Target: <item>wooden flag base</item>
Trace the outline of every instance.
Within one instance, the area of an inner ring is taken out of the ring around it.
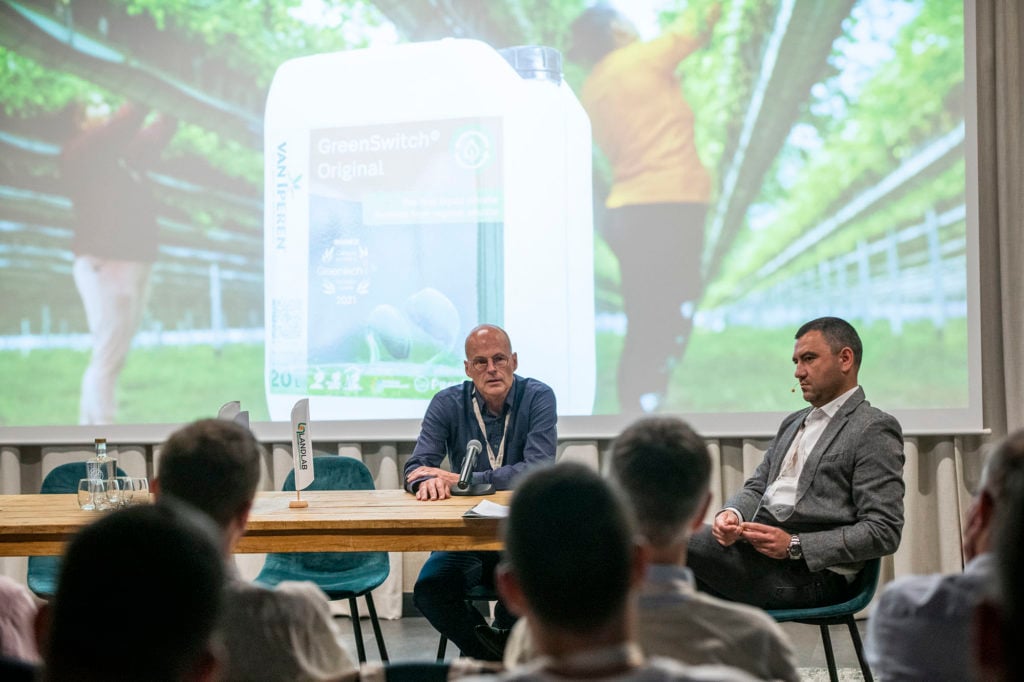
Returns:
[[[308,501],[304,500],[293,500],[289,502],[289,508],[308,508]]]

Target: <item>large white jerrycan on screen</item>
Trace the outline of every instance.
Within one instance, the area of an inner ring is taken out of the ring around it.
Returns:
[[[546,382],[555,390],[561,414],[591,414],[595,384],[591,138],[589,119],[561,76],[561,55],[549,47],[527,46],[498,51],[477,40],[445,40],[342,52],[290,60],[279,67],[269,91],[265,120],[265,387],[272,420],[287,420],[296,398],[308,396],[313,420],[421,418],[430,399],[439,389],[465,380],[463,340],[472,327],[487,321],[508,329],[520,362],[520,373]]]

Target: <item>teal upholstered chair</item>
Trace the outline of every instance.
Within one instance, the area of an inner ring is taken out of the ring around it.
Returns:
[[[389,574],[390,566],[387,552],[321,552],[317,553],[268,553],[264,566],[254,581],[271,587],[285,580],[306,580],[315,582],[330,599],[347,599],[350,607],[359,663],[367,662],[360,624],[357,597],[365,597],[381,660],[387,662],[388,658],[371,592],[385,581]],[[373,490],[375,486],[370,472],[362,462],[351,457],[339,456],[313,457],[315,480],[306,490]],[[294,470],[285,480],[282,490],[295,491]]]
[[[872,676],[864,655],[863,647],[854,615],[865,608],[871,601],[876,589],[880,573],[881,558],[876,558],[866,562],[864,567],[857,576],[851,586],[852,597],[846,601],[838,604],[812,608],[768,610],[768,614],[778,622],[796,622],[806,624],[819,625],[827,664],[831,681],[838,682],[838,676],[829,629],[830,624],[847,624],[864,678],[868,682],[872,682]]]
[[[30,590],[40,597],[51,598],[56,591],[60,565],[60,556],[33,556],[28,558],[27,584]],[[86,477],[86,463],[82,461],[58,465],[46,475],[41,486],[40,494],[77,494],[79,481]],[[118,468],[117,476],[126,476],[125,472]]]

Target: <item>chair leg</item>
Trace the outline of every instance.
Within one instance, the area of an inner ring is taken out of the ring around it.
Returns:
[[[873,677],[864,654],[862,642],[856,622],[852,615],[847,620],[847,624],[854,647],[861,669],[865,682],[873,682]]]
[[[447,639],[445,635],[441,634],[440,636],[437,654],[437,662],[443,662],[445,658],[446,652]]]
[[[372,596],[372,593],[366,592],[365,596],[378,649],[382,663],[388,663],[389,659],[382,635],[378,618]]]
[[[838,674],[828,625],[824,624],[819,625],[821,633],[825,656],[831,682],[838,682]]]
[[[350,609],[353,631],[355,638],[357,650],[357,657],[360,664],[366,663],[366,654],[361,629],[359,612],[357,602],[355,598],[348,598]]]

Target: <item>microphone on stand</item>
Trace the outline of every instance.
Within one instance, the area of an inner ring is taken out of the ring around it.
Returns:
[[[482,446],[479,440],[473,439],[467,443],[465,455],[458,482],[450,491],[453,496],[476,496],[493,494],[494,486],[490,483],[470,484],[477,456],[482,450]]]
[[[475,467],[476,456],[481,452],[482,446],[479,440],[473,439],[467,443],[466,453],[457,486],[459,490],[464,490],[469,487],[471,480],[472,472]]]

